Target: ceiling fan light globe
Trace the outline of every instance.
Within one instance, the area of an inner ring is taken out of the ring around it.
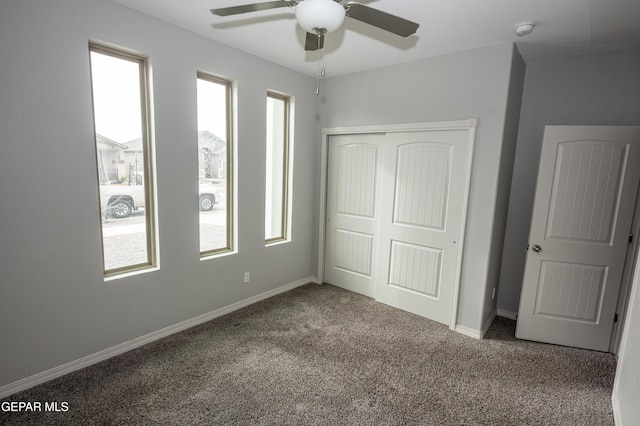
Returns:
[[[343,6],[333,0],[304,0],[297,5],[295,9],[295,13],[298,24],[306,31],[311,33],[315,33],[315,28],[325,28],[327,33],[337,30],[343,24],[345,17],[345,10]]]

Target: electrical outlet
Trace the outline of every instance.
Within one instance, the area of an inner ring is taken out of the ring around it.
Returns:
[[[245,272],[244,275],[244,283],[246,283],[250,282],[250,272]]]
[[[496,288],[494,287],[492,291],[492,300],[495,299]]]

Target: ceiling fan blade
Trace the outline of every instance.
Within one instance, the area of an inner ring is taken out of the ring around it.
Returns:
[[[418,24],[400,17],[369,7],[353,1],[349,1],[344,5],[346,12],[346,16],[363,22],[404,37],[414,34],[419,26]]]
[[[291,7],[296,5],[298,1],[289,1],[277,0],[279,1],[274,1],[242,5],[238,6],[214,9],[211,9],[211,13],[215,15],[222,16],[226,16],[258,11],[277,8],[284,7]]]
[[[320,35],[315,34],[307,32],[305,44],[305,51],[314,51],[323,48],[324,44],[324,34]]]

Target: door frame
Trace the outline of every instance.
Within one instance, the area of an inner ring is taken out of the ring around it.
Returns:
[[[462,214],[460,242],[455,275],[454,289],[449,326],[450,330],[455,330],[457,317],[460,281],[463,254],[470,187],[470,183],[475,136],[475,131],[477,124],[477,119],[466,119],[468,120],[445,121],[356,126],[322,128],[321,153],[321,168],[319,214],[318,247],[318,280],[320,284],[324,283],[325,272],[324,267],[326,244],[326,220],[328,177],[328,160],[329,138],[336,135],[390,133],[447,130],[459,130],[464,129],[468,131],[469,146],[467,151],[464,201]]]
[[[632,221],[631,232],[633,235],[632,243],[629,245],[625,261],[620,289],[615,312],[618,316],[618,321],[614,323],[609,346],[609,352],[617,355],[620,348],[620,344],[626,318],[628,303],[630,296],[636,261],[640,253],[638,241],[640,237],[640,186],[635,201],[635,208]]]

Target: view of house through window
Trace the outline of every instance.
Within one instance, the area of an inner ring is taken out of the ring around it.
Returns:
[[[102,220],[102,235],[104,270],[106,276],[154,265],[154,238],[152,222],[151,167],[149,156],[147,95],[147,65],[144,57],[90,43],[90,61],[97,161],[97,172],[99,184],[99,198]]]
[[[265,239],[267,243],[283,240],[287,239],[288,188],[289,170],[289,117],[290,101],[289,97],[269,91],[267,95],[266,150],[265,203]]]
[[[231,229],[232,206],[231,199],[231,128],[231,82],[226,80],[203,73],[197,73],[197,124],[198,128],[199,218],[200,252],[203,256],[230,250],[232,238]]]

